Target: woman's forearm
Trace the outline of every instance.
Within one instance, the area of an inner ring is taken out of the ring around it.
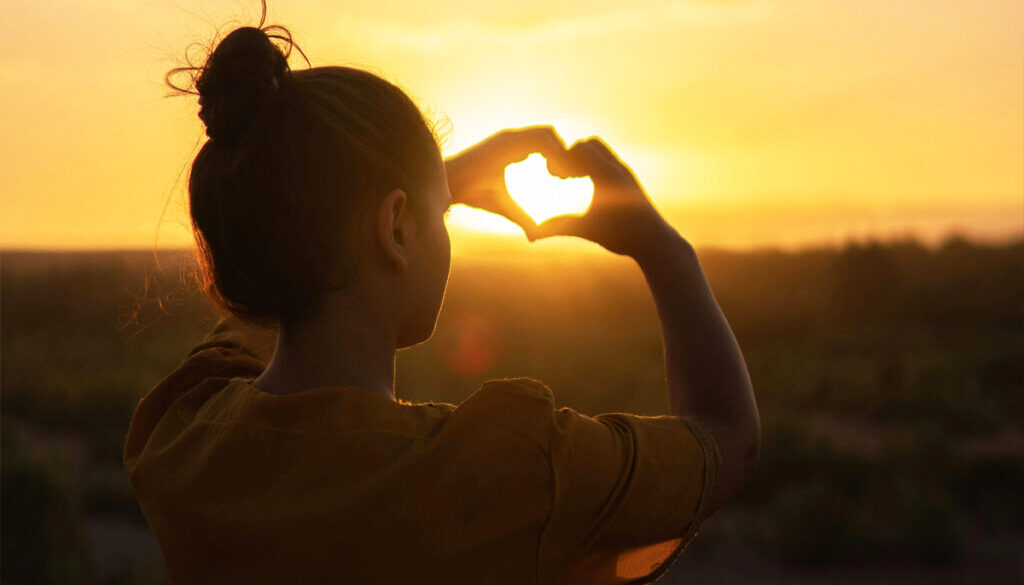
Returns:
[[[760,445],[760,422],[755,398],[746,365],[738,344],[708,285],[693,248],[678,233],[671,232],[634,257],[645,275],[656,304],[662,329],[670,409],[674,415],[690,417],[701,423],[714,438],[721,456],[721,465],[711,507],[716,510],[741,487],[756,466]]]

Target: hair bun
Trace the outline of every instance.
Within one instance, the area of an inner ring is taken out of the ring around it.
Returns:
[[[242,27],[233,31],[219,43],[207,60],[195,83],[195,87],[199,94],[200,116],[206,127],[206,135],[215,140],[237,140],[245,133],[259,113],[273,97],[284,78],[288,68],[286,55],[274,44],[262,29],[251,27]]]

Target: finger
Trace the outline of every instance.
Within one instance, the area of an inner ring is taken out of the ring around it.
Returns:
[[[567,150],[554,156],[546,156],[546,167],[549,174],[563,179],[573,177],[578,177],[585,176],[588,171],[587,165],[581,164],[580,159],[579,152],[572,150],[577,147],[575,146]]]
[[[587,141],[595,151],[597,151],[610,167],[615,168],[619,174],[625,177],[632,177],[633,175],[631,170],[611,148],[600,138],[596,136],[592,136]]]
[[[529,237],[536,226],[534,219],[522,209],[508,193],[503,183],[499,188],[496,184],[492,189],[480,188],[470,191],[471,195],[463,197],[452,203],[457,203],[496,214],[520,226]]]
[[[548,158],[547,168],[549,173],[560,178],[579,177],[588,175],[591,169],[583,141],[578,141],[565,151],[562,155],[554,157]]]
[[[567,149],[567,147],[562,137],[555,131],[553,127],[546,127],[546,130],[538,135],[537,151],[546,158],[554,158],[563,155]]]
[[[503,144],[501,149],[502,157],[510,163],[521,161],[531,154],[537,152],[548,158],[560,156],[566,149],[564,142],[552,126],[534,126],[504,131],[502,136]]]
[[[519,206],[512,202],[502,206],[500,215],[511,221],[520,227],[532,242],[537,225],[533,218],[528,214]]]
[[[599,138],[593,137],[575,143],[567,155],[568,161],[564,168],[556,169],[562,173],[566,173],[570,176],[589,176],[593,179],[611,182],[636,182],[631,172],[621,161]],[[559,174],[564,178],[565,174]]]
[[[611,164],[602,152],[598,149],[588,140],[582,140],[573,144],[563,156],[550,161],[548,166],[549,172],[562,178],[571,177],[590,176],[594,178],[604,178],[613,177],[618,174],[615,165]]]
[[[577,216],[565,215],[563,216],[555,216],[537,225],[532,234],[527,233],[530,241],[553,236],[578,236],[582,237],[584,225],[582,221],[582,216]]]
[[[585,142],[587,143],[609,161],[620,162],[619,158],[605,142],[599,136],[590,136]]]
[[[613,177],[625,178],[629,176],[629,171],[622,162],[600,138],[592,137],[585,141],[585,145],[591,161],[605,176]]]

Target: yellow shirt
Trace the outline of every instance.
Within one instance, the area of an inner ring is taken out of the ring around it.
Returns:
[[[555,408],[551,390],[529,378],[488,381],[460,404],[395,401],[357,387],[319,387],[283,397],[262,392],[249,383],[262,372],[269,347],[233,318],[225,318],[137,407],[125,443],[124,464],[143,513],[160,546],[172,584],[334,583],[341,584],[462,584],[647,583],[662,575],[693,536],[705,514],[719,460],[711,437],[694,421],[678,417],[611,413],[588,417],[569,408]]]

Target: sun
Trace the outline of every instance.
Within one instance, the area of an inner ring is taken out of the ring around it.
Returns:
[[[510,165],[505,169],[505,180],[506,186],[513,199],[538,223],[555,216],[570,214],[583,214],[589,206],[593,195],[593,182],[587,177],[561,179],[548,174],[546,160],[542,155],[534,153],[521,162]]]

